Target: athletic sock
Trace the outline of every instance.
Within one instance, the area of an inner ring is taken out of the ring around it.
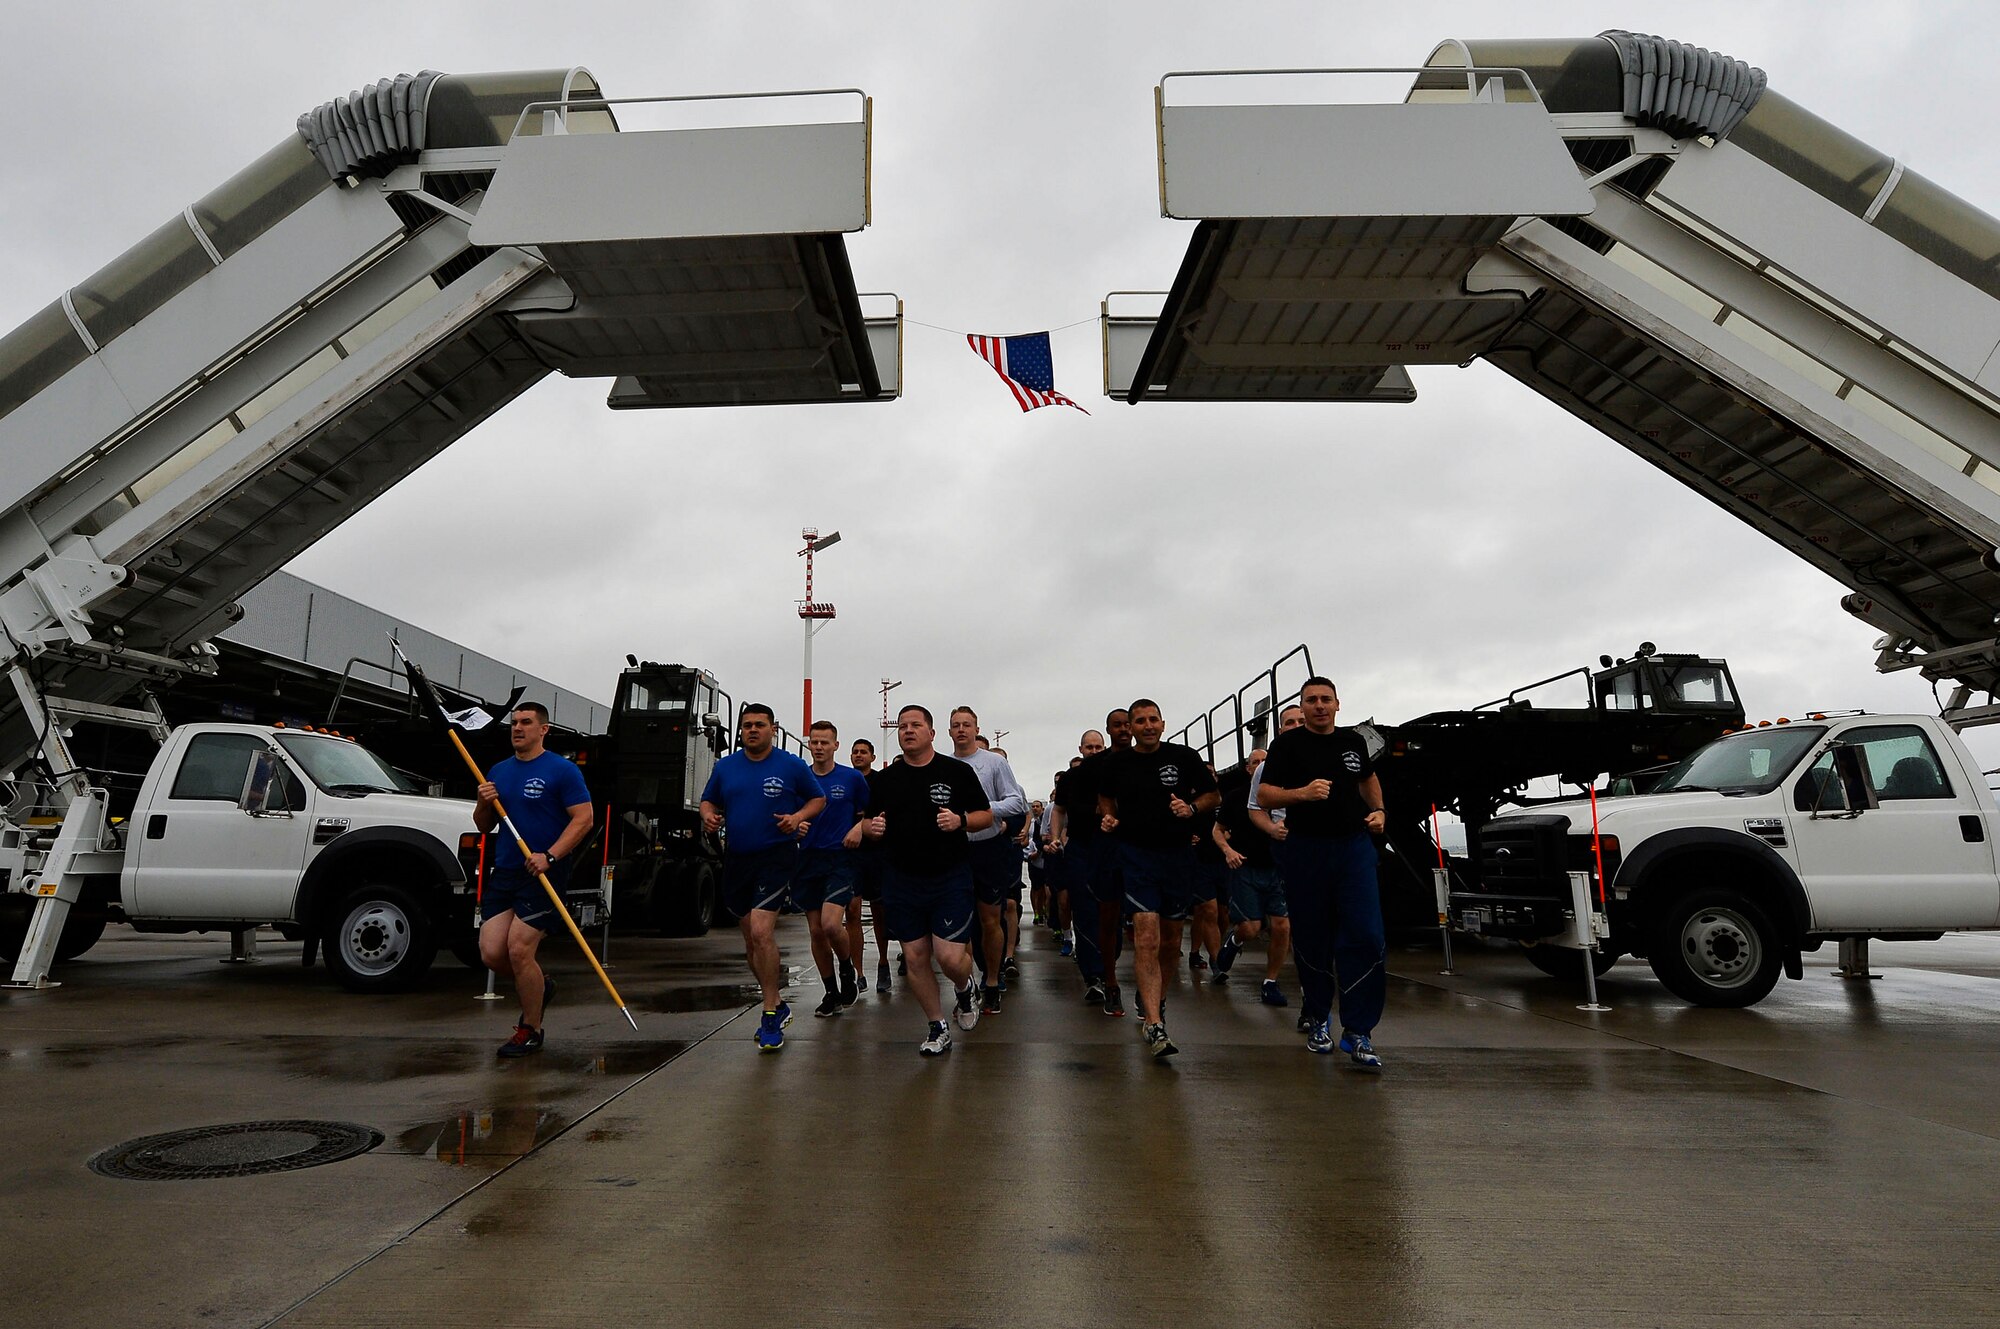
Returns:
[[[821,975],[824,987],[830,992],[837,992],[839,989],[839,983],[836,974],[830,973]]]

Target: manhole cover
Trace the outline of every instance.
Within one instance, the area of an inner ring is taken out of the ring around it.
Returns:
[[[88,1160],[91,1170],[108,1177],[138,1180],[196,1180],[246,1176],[308,1168],[346,1159],[376,1148],[385,1139],[379,1131],[351,1123],[301,1120],[235,1122],[144,1137],[106,1150]]]

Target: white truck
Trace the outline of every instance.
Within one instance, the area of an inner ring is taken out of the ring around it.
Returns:
[[[1581,971],[1578,953],[1561,947],[1589,929],[1576,929],[1569,873],[1590,873],[1590,899],[1603,901],[1594,967],[1600,974],[1622,954],[1645,958],[1665,986],[1690,1003],[1722,1007],[1751,1006],[1772,991],[1780,974],[1802,978],[1801,953],[1839,942],[1843,972],[1866,972],[1868,939],[1936,939],[1948,931],[2000,928],[2000,874],[1993,854],[1997,808],[1978,764],[1949,725],[1935,716],[1844,713],[1765,723],[1724,736],[1685,758],[1648,793],[1598,799],[1596,843],[1589,801],[1555,803],[1492,820],[1482,829],[1478,880],[1456,884],[1451,896],[1451,920],[1467,932],[1521,941],[1546,972]]]
[[[88,794],[54,816],[46,781],[16,779],[11,804],[0,817],[0,946],[17,986],[47,984],[49,964],[78,956],[97,941],[108,922],[124,922],[143,932],[227,932],[237,959],[253,955],[255,931],[266,925],[322,951],[337,980],[354,992],[405,988],[428,970],[441,944],[476,963],[471,917],[480,846],[469,801],[427,796],[387,763],[354,740],[322,732],[251,724],[199,723],[168,731],[128,808],[111,777],[92,778]]]

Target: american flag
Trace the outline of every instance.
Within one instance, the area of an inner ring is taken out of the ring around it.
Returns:
[[[974,352],[991,365],[1007,385],[1024,412],[1047,405],[1069,406],[1089,415],[1087,411],[1072,400],[1054,390],[1052,358],[1049,332],[1003,337],[969,334],[966,339]]]

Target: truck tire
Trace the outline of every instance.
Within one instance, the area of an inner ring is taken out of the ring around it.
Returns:
[[[1727,887],[1703,887],[1682,894],[1656,916],[1647,959],[1657,978],[1676,995],[1697,1006],[1735,1008],[1752,1006],[1771,992],[1782,972],[1783,959],[1780,935],[1762,906],[1740,890]]]
[[[1583,977],[1580,957],[1586,953],[1570,948],[1547,945],[1523,945],[1523,952],[1531,964],[1550,977],[1564,980],[1581,982]],[[1589,952],[1592,968],[1596,976],[1601,977],[1610,971],[1620,957],[1615,953],[1601,948],[1594,952]]]
[[[464,966],[476,972],[483,972],[486,967],[480,953],[479,937],[476,931],[455,935],[447,944],[448,951]]]
[[[428,913],[410,891],[387,882],[361,886],[341,898],[327,916],[323,947],[326,963],[342,986],[353,992],[386,992],[408,988],[430,969],[437,949],[437,935]]]
[[[53,959],[57,963],[67,962],[85,953],[100,940],[109,920],[103,906],[72,905],[64,924]],[[0,897],[0,964],[10,971],[24,945],[35,905],[29,896],[12,895]]]
[[[658,912],[663,936],[692,937],[705,935],[714,925],[719,908],[719,880],[716,865],[706,860],[696,860],[686,864],[672,875],[671,896]]]

